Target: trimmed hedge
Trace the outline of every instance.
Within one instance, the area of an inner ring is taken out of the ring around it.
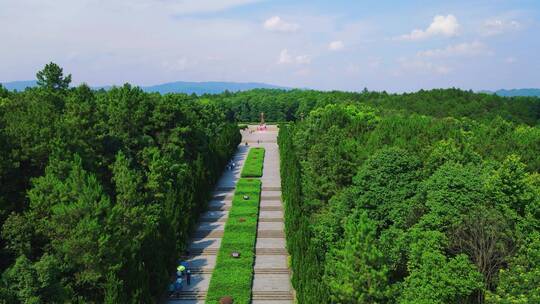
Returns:
[[[309,229],[309,222],[303,209],[303,200],[300,164],[296,154],[292,139],[292,128],[295,126],[287,126],[283,125],[280,129],[278,139],[280,154],[280,168],[282,191],[282,196],[284,200],[285,216],[285,227],[287,247],[291,257],[291,267],[293,272],[291,282],[296,291],[296,299],[297,303],[330,303],[328,292],[321,280],[323,266],[317,258],[317,255],[310,243],[311,237],[311,233]]]
[[[224,234],[218,254],[215,268],[213,272],[207,296],[207,303],[219,303],[219,299],[224,296],[230,296],[234,299],[234,303],[250,303],[253,272],[253,266],[255,255],[255,247],[258,217],[261,189],[261,181],[258,179],[246,179],[242,178],[238,182],[232,203],[232,207],[229,213],[229,217],[226,223]],[[232,251],[240,253],[240,258],[234,258],[231,255]],[[245,200],[243,195],[247,195],[249,199]]]
[[[252,177],[262,177],[263,171],[263,165],[264,161],[265,149],[260,147],[250,149],[246,160],[241,173],[241,177],[245,178]]]

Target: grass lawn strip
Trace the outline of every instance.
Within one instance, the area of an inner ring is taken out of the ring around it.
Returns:
[[[261,188],[261,181],[258,179],[247,179],[243,178],[238,181],[236,190],[233,198],[232,205],[226,225],[220,248],[207,295],[207,303],[217,304],[222,296],[230,296],[234,299],[234,303],[250,303],[252,279],[253,275],[253,266],[255,254],[254,250],[256,238],[258,216]],[[241,253],[239,258],[234,258],[230,255],[233,252]],[[243,195],[247,195],[249,199],[245,200]]]
[[[263,171],[263,165],[264,161],[265,149],[263,148],[258,147],[254,148],[250,148],[246,161],[244,165],[241,173],[241,177],[262,177]]]
[[[253,267],[255,256],[255,247],[262,181],[255,178],[240,178],[237,184],[231,207],[218,254],[207,295],[206,303],[218,304],[221,297],[230,296],[234,299],[234,304],[250,304],[253,273]],[[255,157],[262,176],[262,165],[264,158],[264,148],[252,148],[248,154],[244,168]],[[234,259],[231,255],[232,251],[240,253],[240,257]]]

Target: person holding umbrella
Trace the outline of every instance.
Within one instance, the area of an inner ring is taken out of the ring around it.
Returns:
[[[184,266],[184,271],[189,268],[189,266],[188,262],[184,261],[181,261],[180,265],[183,266]]]
[[[183,275],[183,273],[186,269],[187,268],[183,265],[179,265],[177,268],[177,278],[181,278]]]

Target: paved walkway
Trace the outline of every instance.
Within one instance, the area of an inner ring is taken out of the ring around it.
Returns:
[[[188,248],[189,256],[186,257],[192,272],[191,285],[185,285],[178,299],[169,299],[167,303],[182,304],[203,304],[206,298],[212,272],[215,266],[217,253],[219,250],[229,210],[232,204],[232,199],[237,180],[239,179],[241,170],[249,147],[240,145],[233,158],[237,165],[235,169],[230,171],[226,170],[220,178],[213,194],[213,198],[209,203],[208,211],[201,215],[199,223]]]
[[[193,272],[191,286],[185,286],[180,298],[176,300],[169,300],[168,303],[181,304],[203,304],[208,290],[212,272],[215,266],[217,253],[220,246],[225,224],[231,204],[235,186],[249,148],[244,145],[247,140],[250,147],[260,146],[265,148],[265,156],[262,183],[262,190],[257,237],[252,294],[252,304],[293,304],[293,291],[290,281],[290,274],[287,263],[288,256],[285,244],[283,209],[281,198],[281,183],[279,169],[279,151],[277,143],[278,128],[270,125],[266,131],[255,131],[255,126],[250,126],[248,130],[242,131],[242,142],[233,158],[238,164],[236,170],[224,172],[217,185],[213,200],[209,203],[209,211],[202,215],[200,222],[189,247],[190,255],[188,261]]]
[[[279,161],[279,151],[277,143],[278,130],[276,126],[268,126],[267,131],[255,131],[251,134],[249,130],[243,132],[243,143],[247,142],[252,146],[260,146],[266,148],[262,181],[262,189],[256,248],[256,255],[254,269],[254,277],[252,291],[252,304],[293,304],[293,291],[290,281],[290,273],[287,263],[288,256],[285,244],[283,209],[281,198],[281,185]],[[250,126],[250,130],[254,130],[255,126]]]

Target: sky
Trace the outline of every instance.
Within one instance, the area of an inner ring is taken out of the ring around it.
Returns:
[[[393,92],[414,91],[421,89],[456,87],[473,90],[540,87],[540,0],[455,0],[451,1],[421,0],[349,0],[322,1],[318,0],[150,0],[0,0],[0,82],[34,79],[37,71],[50,61],[56,62],[72,75],[75,85],[83,82],[93,85],[120,85],[127,82],[137,85],[150,85],[175,81],[214,81],[259,82],[285,86],[317,89],[358,91],[364,88]]]

